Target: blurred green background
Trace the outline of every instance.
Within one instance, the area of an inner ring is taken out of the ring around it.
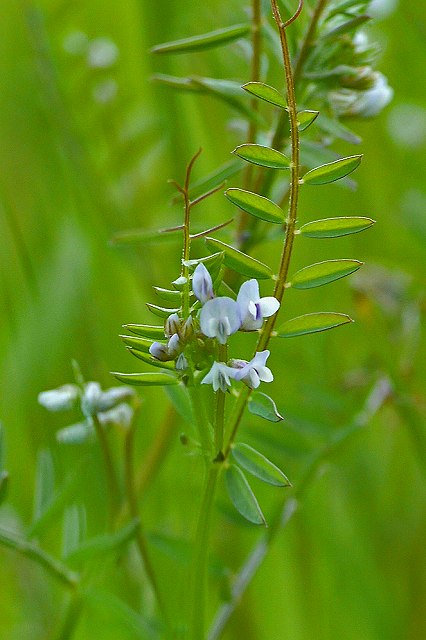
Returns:
[[[182,180],[187,159],[201,146],[204,150],[194,175],[198,179],[229,159],[229,151],[245,140],[238,128],[229,127],[230,108],[211,98],[177,94],[149,81],[154,72],[184,75],[188,73],[246,81],[249,73],[243,51],[237,45],[193,56],[158,59],[147,54],[152,44],[244,21],[246,4],[235,0],[209,2],[78,0],[4,0],[0,6],[0,353],[0,417],[6,432],[6,467],[11,477],[8,501],[0,508],[0,524],[24,533],[32,518],[37,452],[51,449],[58,486],[77,466],[82,450],[57,444],[54,432],[72,421],[69,416],[49,414],[36,404],[38,392],[72,381],[71,358],[77,359],[87,379],[98,380],[106,387],[115,383],[108,372],[139,370],[118,339],[123,322],[153,322],[144,303],[153,300],[152,284],[166,287],[178,274],[180,250],[175,244],[111,246],[111,236],[128,228],[151,228],[180,224],[181,206],[171,204],[173,192],[167,178]],[[277,537],[223,637],[250,640],[420,640],[426,637],[426,567],[424,549],[426,526],[425,340],[424,336],[426,237],[424,54],[426,7],[421,3],[375,1],[378,16],[370,30],[384,49],[379,66],[395,89],[394,101],[377,120],[352,126],[363,138],[364,163],[357,173],[358,188],[355,193],[334,185],[303,192],[300,219],[304,222],[334,215],[367,215],[378,221],[367,233],[321,242],[306,239],[297,243],[292,270],[325,258],[354,257],[367,263],[357,275],[323,289],[287,294],[285,317],[322,309],[348,312],[357,322],[335,332],[280,341],[270,357],[276,379],[269,389],[286,421],[275,425],[249,416],[243,426],[244,439],[259,447],[287,472],[296,488],[313,456],[324,451],[294,517]],[[41,640],[53,637],[63,611],[63,589],[28,560],[1,548],[0,638],[7,640]],[[141,509],[148,533],[189,541],[192,537],[200,477],[195,459],[186,455],[178,436],[186,427],[178,420],[166,461],[144,494]],[[243,525],[220,494],[212,539],[218,563],[235,572],[262,532]],[[132,619],[102,596],[85,607],[74,636],[78,640],[145,638]],[[89,535],[102,531],[106,520],[102,462],[95,446],[85,445],[81,478],[71,499],[87,505]],[[103,566],[96,584],[137,611],[150,609],[132,555],[118,566]],[[152,555],[173,617],[182,617],[186,565],[152,543]],[[165,395],[144,393],[137,444],[139,461],[148,451],[166,411]],[[197,210],[199,226],[220,223],[234,212],[219,193]],[[61,516],[60,512],[38,540],[53,556],[61,554]],[[211,616],[227,591],[223,573],[212,577]],[[281,498],[280,492],[256,487],[268,518]],[[327,451],[327,445],[340,430],[354,424],[361,426],[341,447]],[[273,265],[279,254],[278,243],[258,248],[255,253]],[[394,393],[375,410],[374,403],[381,389],[391,387]],[[359,152],[358,148],[342,142],[337,149],[347,155]]]

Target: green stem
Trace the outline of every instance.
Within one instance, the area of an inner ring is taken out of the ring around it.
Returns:
[[[281,18],[276,0],[271,0],[272,10],[279,32],[283,58],[287,91],[287,110],[290,123],[291,149],[291,178],[290,185],[288,215],[286,223],[286,233],[281,256],[279,270],[274,290],[274,295],[281,304],[285,291],[289,267],[294,241],[297,216],[299,189],[300,157],[300,148],[299,133],[297,123],[297,110],[294,80],[286,32],[286,27]],[[235,406],[230,437],[225,452],[225,459],[228,455],[236,436],[251,390],[247,389],[241,391]],[[261,351],[267,348],[276,320],[277,314],[273,314],[263,325],[256,347],[255,352]]]
[[[101,449],[104,461],[108,491],[109,507],[109,525],[111,530],[113,531],[120,499],[120,490],[111,452],[109,446],[107,436],[104,429],[99,420],[98,416],[94,415],[92,418]]]
[[[70,597],[66,605],[66,608],[58,630],[55,631],[53,635],[54,640],[70,640],[72,637],[80,620],[80,617],[83,606],[83,600],[79,592],[75,591]]]
[[[125,479],[126,493],[131,517],[140,521],[135,535],[135,539],[146,573],[159,606],[165,616],[165,609],[154,570],[151,562],[143,533],[142,526],[134,480],[133,460],[134,456],[135,425],[133,424],[127,433],[124,444],[124,457]]]
[[[184,187],[179,189],[183,195],[184,201],[184,213],[183,236],[182,264],[181,271],[181,276],[185,278],[186,281],[183,292],[182,309],[183,318],[186,319],[189,315],[189,296],[190,292],[189,275],[189,268],[187,263],[190,258],[190,246],[191,242],[190,227],[190,218],[192,203],[190,199],[189,192],[190,180],[192,169],[202,150],[200,149],[192,158],[187,166]]]
[[[215,446],[216,460],[218,460],[222,457],[222,453],[224,432],[225,405],[226,397],[226,393],[219,389],[216,394],[215,429],[214,427],[215,439]],[[219,361],[227,363],[228,353],[227,344],[219,346],[218,354],[219,356]]]
[[[34,561],[47,570],[50,574],[69,588],[74,588],[78,585],[79,579],[79,575],[71,571],[63,564],[55,558],[30,542],[17,538],[10,532],[0,527],[0,544],[9,548]]]
[[[209,464],[209,457],[212,451],[212,445],[203,404],[200,397],[200,388],[195,385],[194,381],[192,381],[188,388],[195,419],[199,439],[202,450],[203,457],[207,465]]]
[[[205,637],[205,613],[207,594],[208,557],[209,545],[209,537],[213,503],[217,481],[221,465],[212,462],[207,477],[197,526],[193,559],[192,558],[191,585],[191,602],[190,600],[191,612],[189,634],[189,640],[203,640]]]

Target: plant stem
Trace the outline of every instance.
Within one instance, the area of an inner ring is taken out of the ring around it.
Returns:
[[[274,295],[281,304],[285,291],[290,261],[292,253],[297,215],[299,188],[300,158],[300,148],[299,133],[297,123],[297,110],[294,80],[286,32],[286,27],[281,18],[276,0],[271,0],[272,10],[279,32],[283,58],[287,91],[287,108],[290,124],[291,146],[291,178],[290,185],[288,215],[286,223],[286,233],[281,256],[278,275],[274,290]],[[240,393],[234,409],[231,432],[225,452],[225,459],[228,455],[236,436],[250,393],[252,389],[244,389]],[[261,351],[267,348],[274,326],[277,314],[273,314],[263,325],[256,347],[255,352]],[[293,21],[294,16],[286,25]]]
[[[189,314],[189,294],[190,290],[189,281],[189,268],[187,263],[190,258],[190,245],[191,241],[190,226],[190,216],[192,204],[189,195],[189,188],[192,169],[202,150],[200,148],[197,153],[193,156],[188,165],[186,171],[184,187],[182,188],[178,187],[184,198],[184,214],[183,237],[182,263],[181,272],[181,276],[187,279],[183,291],[182,310],[183,318],[186,319]]]
[[[135,423],[129,429],[126,435],[124,443],[124,458],[125,478],[126,494],[131,517],[139,521],[139,526],[136,531],[135,539],[145,570],[160,609],[165,617],[165,609],[154,570],[151,562],[143,533],[142,526],[134,480],[133,458],[134,458]]]
[[[67,587],[74,588],[78,585],[79,579],[79,575],[71,571],[63,564],[55,558],[32,543],[18,538],[13,534],[5,529],[0,528],[0,544],[9,548],[34,561],[44,568],[54,577]]]
[[[113,531],[120,499],[120,490],[111,452],[109,446],[107,436],[103,427],[101,424],[97,415],[93,415],[92,418],[101,449],[104,460],[107,486],[108,490],[107,490],[109,502],[109,527]]]
[[[205,609],[207,597],[207,578],[210,525],[211,521],[213,501],[219,473],[221,465],[212,462],[210,466],[205,484],[204,492],[197,525],[193,560],[192,558],[191,586],[190,590],[191,596],[190,604],[191,608],[189,634],[190,640],[203,640],[205,636]]]

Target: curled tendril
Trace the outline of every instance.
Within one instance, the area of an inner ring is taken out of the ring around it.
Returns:
[[[274,13],[278,18],[279,23],[281,23],[283,29],[287,28],[290,25],[297,19],[301,12],[304,4],[304,0],[300,0],[297,8],[295,12],[292,17],[290,17],[287,21],[283,22],[276,2],[275,0],[272,0],[272,8]]]
[[[299,3],[297,8],[296,11],[292,17],[285,22],[284,21],[283,27],[286,28],[296,20],[300,14],[303,8],[304,0],[299,0]]]

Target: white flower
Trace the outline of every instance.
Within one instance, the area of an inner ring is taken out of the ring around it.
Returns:
[[[210,299],[214,298],[213,286],[212,279],[209,273],[203,263],[199,263],[194,271],[192,279],[192,287],[194,294],[203,305]]]
[[[213,389],[216,393],[219,389],[223,392],[226,392],[228,387],[231,385],[230,378],[236,378],[237,370],[233,368],[228,366],[224,363],[215,361],[212,366],[209,372],[203,379],[200,384],[213,384]]]
[[[248,331],[259,329],[262,325],[264,318],[271,316],[279,310],[280,302],[274,297],[266,297],[260,298],[258,283],[254,278],[243,283],[240,288],[237,298],[237,302],[239,309],[242,324],[241,329]]]
[[[386,77],[382,74],[378,72],[374,72],[372,86],[367,89],[362,91],[344,88],[335,91],[331,91],[328,95],[328,99],[332,109],[336,116],[340,117],[344,116],[351,117],[369,118],[378,115],[383,108],[392,100],[393,94],[393,90],[389,85]]]
[[[48,410],[54,412],[59,411],[68,410],[73,408],[79,395],[79,390],[77,386],[73,384],[67,384],[58,388],[39,393],[38,398],[38,403]]]
[[[241,322],[238,305],[235,301],[228,297],[218,297],[207,301],[201,309],[200,318],[200,325],[202,333],[208,337],[215,338],[222,344],[226,343],[228,336],[236,332],[241,327]]]
[[[248,386],[253,389],[256,389],[260,384],[260,382],[272,382],[274,378],[271,370],[266,366],[266,361],[270,354],[270,350],[265,350],[261,352],[257,352],[251,361],[242,366],[243,362],[241,361],[235,361],[238,367],[235,371],[235,375],[233,377],[237,380],[241,380]]]

